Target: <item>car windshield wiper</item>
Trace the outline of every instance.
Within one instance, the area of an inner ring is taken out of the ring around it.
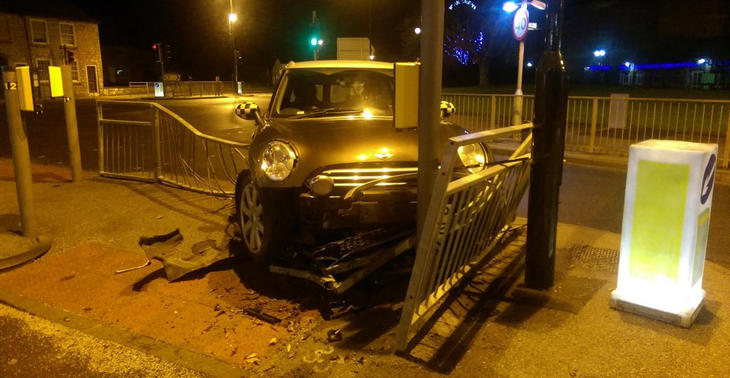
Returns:
[[[349,108],[328,108],[309,113],[307,113],[293,117],[292,118],[298,119],[300,118],[315,117],[332,114],[339,114],[360,113],[364,110],[361,109]]]

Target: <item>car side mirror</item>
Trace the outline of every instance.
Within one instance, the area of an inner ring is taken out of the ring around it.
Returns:
[[[445,101],[441,101],[440,106],[440,110],[441,118],[444,119],[448,118],[454,114],[456,109],[454,105],[450,102]]]
[[[236,106],[235,113],[238,117],[247,120],[254,120],[258,125],[263,124],[260,108],[256,103],[252,102],[244,102]]]

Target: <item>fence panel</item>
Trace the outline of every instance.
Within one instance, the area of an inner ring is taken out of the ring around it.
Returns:
[[[566,150],[622,156],[626,156],[630,145],[648,139],[666,139],[718,144],[720,152],[719,161],[721,167],[727,168],[730,162],[730,100],[672,99],[668,98],[593,97],[570,96],[568,100],[566,119]],[[454,103],[457,109],[451,120],[473,132],[511,125],[512,95],[466,94],[444,94],[443,99]],[[531,121],[534,113],[534,96],[524,96],[523,122]]]
[[[104,100],[97,102],[99,136],[100,172],[102,176],[159,182],[209,194],[230,196],[234,193],[237,174],[247,167],[248,145],[203,134],[187,122],[161,105],[154,103]]]
[[[458,160],[458,149],[462,146],[477,143],[486,143],[494,139],[520,133],[531,128],[530,124],[480,132],[452,138],[443,156],[440,171],[436,181],[417,249],[416,258],[397,333],[396,347],[400,352],[406,349],[409,336],[418,321],[426,318],[432,309],[437,307],[440,299],[453,288],[488,255],[504,233],[508,224],[514,220],[516,209],[526,189],[529,178],[530,149],[532,142],[531,134],[523,141],[508,160],[493,164],[479,172],[468,174],[459,171]]]

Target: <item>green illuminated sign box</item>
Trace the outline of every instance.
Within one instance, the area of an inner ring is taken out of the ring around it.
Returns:
[[[630,146],[624,208],[617,288],[612,293],[612,306],[621,310],[637,313],[686,327],[691,325],[704,300],[705,293],[702,287],[702,282],[718,148],[716,144],[702,144],[678,141],[648,140]]]

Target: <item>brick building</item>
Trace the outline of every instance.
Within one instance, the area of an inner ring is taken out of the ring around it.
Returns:
[[[47,98],[50,92],[48,85],[48,65],[64,65],[67,55],[74,56],[71,64],[76,96],[89,96],[99,93],[103,84],[103,71],[97,22],[74,10],[67,7],[26,7],[17,5],[12,7],[0,7],[0,65],[12,67],[20,65],[29,65],[38,85],[38,97]]]

